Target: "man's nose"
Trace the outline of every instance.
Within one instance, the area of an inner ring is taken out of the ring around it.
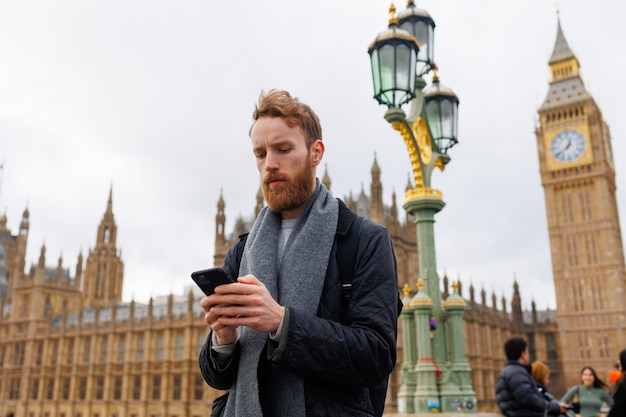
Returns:
[[[278,157],[275,152],[267,152],[266,156],[265,165],[265,170],[270,171],[278,169]]]

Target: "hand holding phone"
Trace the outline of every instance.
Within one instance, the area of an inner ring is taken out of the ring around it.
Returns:
[[[235,281],[221,268],[211,268],[203,270],[196,271],[191,274],[191,277],[198,286],[207,296],[213,294],[216,287],[225,284],[232,283]]]

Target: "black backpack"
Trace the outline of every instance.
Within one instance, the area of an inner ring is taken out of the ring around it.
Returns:
[[[341,304],[340,308],[341,322],[345,317],[351,296],[352,280],[356,263],[356,256],[358,248],[359,240],[358,236],[363,217],[358,216],[345,205],[342,201],[338,199],[339,205],[339,214],[338,225],[346,221],[349,225],[348,232],[344,235],[337,236],[337,253],[336,258],[340,276],[341,288]],[[382,416],[384,409],[388,383],[388,379],[386,379],[369,388],[370,398],[375,415]],[[236,250],[235,257],[238,269],[240,264],[248,234],[247,233],[240,236],[240,244],[236,245],[235,250]],[[400,315],[403,305],[398,293],[398,316]]]

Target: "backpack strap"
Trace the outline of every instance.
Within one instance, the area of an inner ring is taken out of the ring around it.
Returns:
[[[356,259],[359,241],[359,231],[363,218],[357,215],[352,211],[339,199],[339,215],[337,235],[337,247],[336,258],[339,271],[341,287],[341,296],[340,315],[342,322],[345,317],[347,309],[352,293],[352,281],[355,273]]]
[[[237,275],[239,272],[239,270],[245,246],[249,233],[246,233],[239,236],[239,241],[235,246],[234,248],[235,252],[235,256],[237,268]]]

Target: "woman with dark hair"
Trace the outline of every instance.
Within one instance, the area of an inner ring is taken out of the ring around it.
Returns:
[[[601,412],[603,403],[613,406],[613,399],[608,392],[608,387],[603,381],[599,379],[595,371],[592,367],[586,366],[581,370],[581,380],[582,384],[571,387],[561,399],[562,402],[575,403],[577,398],[580,405],[580,411],[575,415],[583,417],[590,417],[605,416]]]
[[[607,417],[621,417],[626,416],[626,377],[625,373],[626,367],[626,349],[624,349],[620,352],[619,359],[619,368],[622,373],[621,377],[616,383],[614,392],[613,397],[614,403],[609,412]]]

